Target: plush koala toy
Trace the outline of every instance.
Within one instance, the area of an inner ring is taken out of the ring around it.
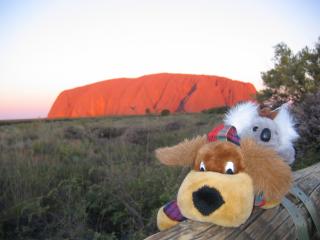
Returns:
[[[227,113],[224,119],[224,124],[235,126],[241,138],[250,137],[256,140],[257,142],[273,149],[284,159],[286,163],[291,164],[295,161],[295,150],[292,143],[299,137],[294,127],[294,122],[292,117],[290,114],[287,103],[281,106],[281,107],[273,111],[266,108],[260,110],[258,104],[250,102],[244,102],[246,103],[241,103],[230,109]]]

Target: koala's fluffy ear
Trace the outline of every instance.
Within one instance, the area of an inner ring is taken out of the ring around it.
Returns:
[[[178,165],[182,166],[187,165],[192,165],[196,157],[198,151],[201,147],[207,143],[207,137],[208,136],[204,135],[203,136],[199,136],[192,139],[187,139],[177,145],[171,147],[167,147],[156,149],[155,152],[157,159],[161,162],[166,165]]]
[[[233,107],[229,110],[225,116],[224,121],[226,125],[234,126],[237,130],[237,131],[240,136],[242,135],[243,131],[252,126],[252,121],[256,119],[259,115],[258,110],[259,106],[255,103],[251,102],[245,102],[237,105]]]
[[[280,140],[281,145],[286,146],[291,146],[293,141],[297,139],[299,136],[294,127],[294,121],[289,111],[288,106],[287,104],[283,104],[278,110],[278,112],[275,118],[274,119],[275,123],[278,125]]]

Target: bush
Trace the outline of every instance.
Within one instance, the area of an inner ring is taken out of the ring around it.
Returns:
[[[92,131],[97,138],[104,139],[110,139],[115,138],[120,136],[124,133],[125,129],[126,128],[122,128],[106,127],[102,128],[100,127],[96,127],[92,129]]]
[[[221,106],[223,107],[212,108],[203,110],[202,113],[211,114],[224,114],[228,111],[229,107],[227,106]]]
[[[145,114],[148,115],[152,114],[151,113],[150,109],[148,108],[145,109]]]
[[[162,116],[166,116],[170,115],[170,110],[166,109],[164,109],[162,110],[160,115]]]
[[[300,137],[296,145],[297,151],[297,160],[294,167],[297,168],[302,168],[312,164],[316,162],[320,162],[320,107],[319,103],[320,95],[320,91],[314,94],[308,94],[301,103],[297,105],[294,109],[295,114],[298,121],[298,130]]]
[[[270,70],[261,73],[262,80],[266,88],[257,93],[257,98],[259,102],[267,101],[274,106],[279,106],[283,103],[293,100],[295,102],[302,102],[307,93],[316,93],[319,89],[320,79],[319,77],[320,67],[319,63],[320,59],[320,37],[319,37],[313,48],[305,47],[296,53],[295,53],[284,43],[280,43],[275,46],[274,57],[274,66]]]
[[[173,121],[175,122],[171,122],[167,124],[166,123],[165,130],[168,131],[175,131],[180,129],[186,126],[185,125],[183,122],[177,121]]]
[[[145,128],[130,127],[132,128],[128,128],[123,137],[125,140],[126,141],[127,141],[134,144],[143,145],[147,144],[148,139],[151,131]]]
[[[79,139],[83,138],[85,134],[84,133],[82,128],[74,126],[69,126],[64,129],[64,137],[67,139]]]

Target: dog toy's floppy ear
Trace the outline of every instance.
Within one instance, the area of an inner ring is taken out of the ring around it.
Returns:
[[[155,153],[158,160],[164,164],[169,165],[191,165],[196,157],[199,148],[203,146],[203,145],[207,143],[207,135],[202,135],[204,136],[199,136],[192,139],[191,140],[187,139],[177,145],[171,147],[167,147],[156,149]]]
[[[264,146],[255,142],[255,140],[248,138],[246,138],[241,141],[241,147],[245,162],[246,166],[245,171],[252,178],[255,192],[255,195],[263,194],[266,202],[264,207],[266,208],[271,207],[279,203],[282,199],[288,192],[291,186],[292,182],[292,175],[290,167],[286,164],[280,156],[272,149]]]

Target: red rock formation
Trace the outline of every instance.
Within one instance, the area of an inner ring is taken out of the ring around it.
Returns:
[[[148,75],[133,79],[124,78],[108,80],[64,91],[57,97],[48,115],[48,118],[90,117],[92,116],[115,115],[128,115],[145,114],[147,108],[152,113],[158,113],[167,108],[171,112],[199,112],[205,109],[224,106],[231,106],[240,101],[251,100],[256,91],[255,87],[250,83],[246,83],[229,79],[222,77],[202,75],[180,74],[171,74],[163,73],[161,74]]]

